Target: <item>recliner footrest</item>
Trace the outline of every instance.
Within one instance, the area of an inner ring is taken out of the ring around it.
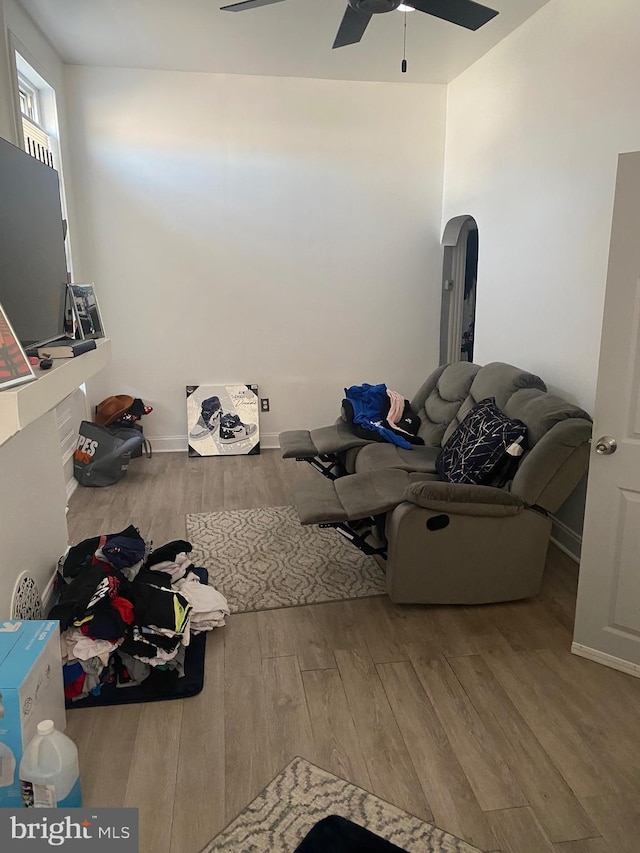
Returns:
[[[354,434],[349,426],[340,418],[336,423],[330,426],[309,430],[293,430],[280,433],[279,440],[282,458],[310,459],[317,456],[321,457],[345,452],[350,449],[371,444],[371,440],[361,438]]]
[[[318,450],[313,442],[310,432],[306,430],[292,430],[280,433],[279,440],[282,458],[288,458],[303,459],[312,458],[318,455]]]
[[[293,495],[294,504],[302,524],[318,524],[334,522],[352,521],[385,513],[404,501],[405,490],[410,482],[410,475],[401,469],[389,469],[346,476],[333,481],[326,479],[306,482],[295,488]]]

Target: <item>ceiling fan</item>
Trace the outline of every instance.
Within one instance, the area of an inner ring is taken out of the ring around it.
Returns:
[[[499,13],[472,0],[347,0],[348,4],[332,48],[354,44],[360,41],[373,15],[393,11],[403,4],[417,10],[471,30],[477,30]],[[237,12],[274,4],[283,0],[245,0],[221,8],[226,11]]]

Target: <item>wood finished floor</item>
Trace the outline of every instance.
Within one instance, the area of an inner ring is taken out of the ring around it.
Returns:
[[[140,808],[141,853],[195,853],[244,807],[292,757],[299,755],[489,852],[520,853],[636,853],[640,848],[640,743],[639,738],[640,680],[569,654],[577,580],[577,566],[552,545],[542,595],[530,601],[479,607],[396,606],[384,597],[236,615],[207,638],[206,677],[204,692],[189,700],[70,711],[67,730],[79,746],[85,803],[95,806],[132,806]],[[291,504],[290,489],[295,482],[321,476],[304,464],[281,460],[276,450],[254,457],[191,459],[180,453],[135,460],[122,483],[103,489],[78,489],[71,498],[68,519],[71,543],[133,523],[157,545],[185,535],[185,513]]]

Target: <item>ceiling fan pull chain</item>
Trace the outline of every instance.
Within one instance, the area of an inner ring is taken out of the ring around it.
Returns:
[[[406,50],[406,43],[407,21],[407,13],[405,10],[404,15],[404,38],[403,59],[401,65],[401,69],[402,73],[406,73],[407,69]]]

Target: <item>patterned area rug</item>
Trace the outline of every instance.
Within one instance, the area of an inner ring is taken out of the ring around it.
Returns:
[[[338,814],[355,822],[410,853],[479,853],[478,849],[397,808],[369,793],[321,769],[298,756],[217,836],[203,848],[202,853],[292,853],[308,832],[319,820],[331,814]]]
[[[193,562],[208,568],[210,583],[226,596],[231,612],[242,612],[356,598],[382,594],[386,591],[384,572],[375,559],[360,552],[334,530],[301,525],[293,507],[269,507],[265,508],[187,515],[187,539],[194,545]]]

